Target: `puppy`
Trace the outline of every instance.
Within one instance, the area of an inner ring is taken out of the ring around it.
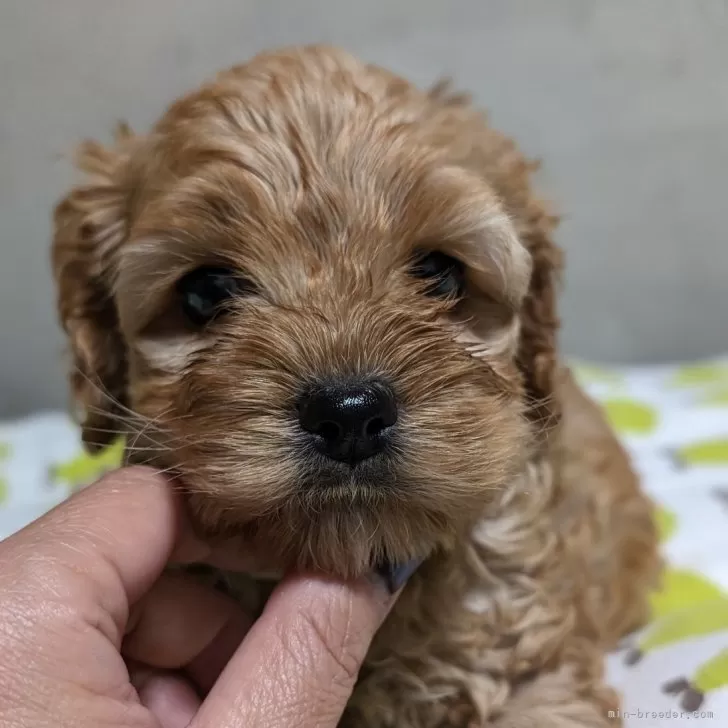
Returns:
[[[392,574],[421,562],[373,644],[343,722],[345,726],[551,728],[614,726],[618,701],[601,676],[604,651],[643,620],[659,566],[651,509],[602,414],[579,389],[558,357],[556,298],[561,257],[551,237],[556,221],[531,191],[531,165],[467,100],[441,85],[426,93],[392,74],[329,47],[307,47],[260,55],[173,104],[149,134],[139,137],[122,128],[112,148],[86,143],[79,162],[89,177],[56,207],[53,258],[61,319],[74,354],[73,391],[84,413],[84,440],[93,448],[126,433],[129,459],[175,471],[199,530],[211,538],[237,535],[266,548],[266,570],[311,569],[351,578],[385,566]],[[256,582],[250,578],[241,590],[249,596]]]

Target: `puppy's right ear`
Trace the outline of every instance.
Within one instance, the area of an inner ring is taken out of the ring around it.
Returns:
[[[70,378],[73,396],[81,412],[84,442],[92,449],[109,443],[121,429],[120,418],[127,404],[126,347],[119,330],[117,312],[111,289],[117,250],[128,235],[128,208],[130,192],[128,169],[134,138],[125,126],[117,132],[115,146],[108,148],[94,142],[87,142],[79,148],[77,165],[87,176],[87,181],[73,189],[55,208],[52,256],[53,271],[57,287],[60,321],[69,339],[73,360],[73,368]]]

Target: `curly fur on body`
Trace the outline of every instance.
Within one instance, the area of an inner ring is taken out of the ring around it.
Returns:
[[[551,237],[557,221],[531,190],[532,165],[509,139],[492,129],[470,101],[441,85],[428,92],[333,48],[309,46],[260,55],[176,102],[149,133],[139,137],[122,128],[111,148],[90,142],[80,149],[80,166],[89,176],[56,207],[53,264],[59,291],[59,312],[74,355],[73,392],[84,412],[84,439],[92,448],[130,431],[129,458],[177,472],[196,523],[210,538],[234,534],[265,547],[266,569],[317,569],[356,577],[380,563],[424,559],[374,642],[343,722],[345,726],[551,728],[616,725],[617,696],[603,683],[603,652],[643,620],[659,565],[650,505],[600,411],[578,388],[558,356],[556,303],[561,256]],[[387,380],[401,409],[391,452],[353,468],[313,457],[297,424],[294,402],[302,387],[321,379],[373,376]],[[207,326],[195,328],[182,316],[175,285],[188,271],[203,265],[226,266],[252,282],[252,292]],[[456,300],[429,297],[411,273],[412,256],[423,249],[444,252],[465,266],[465,290]]]

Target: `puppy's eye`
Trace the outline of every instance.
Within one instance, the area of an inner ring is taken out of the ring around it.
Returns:
[[[226,302],[234,296],[254,291],[253,283],[237,275],[229,269],[218,267],[201,267],[186,274],[177,282],[177,291],[180,298],[182,310],[186,317],[195,325],[203,325],[211,321],[224,310]]]
[[[460,298],[465,292],[465,272],[463,263],[448,255],[438,251],[422,251],[416,256],[411,265],[410,272],[413,276],[425,280],[428,284],[426,291],[428,295],[440,298]]]

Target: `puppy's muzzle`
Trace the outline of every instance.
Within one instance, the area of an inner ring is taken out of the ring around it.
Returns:
[[[330,459],[353,466],[386,450],[398,418],[398,408],[394,394],[387,384],[379,380],[350,380],[332,382],[310,388],[301,395],[298,401],[299,424],[311,439],[313,445],[318,452]]]

